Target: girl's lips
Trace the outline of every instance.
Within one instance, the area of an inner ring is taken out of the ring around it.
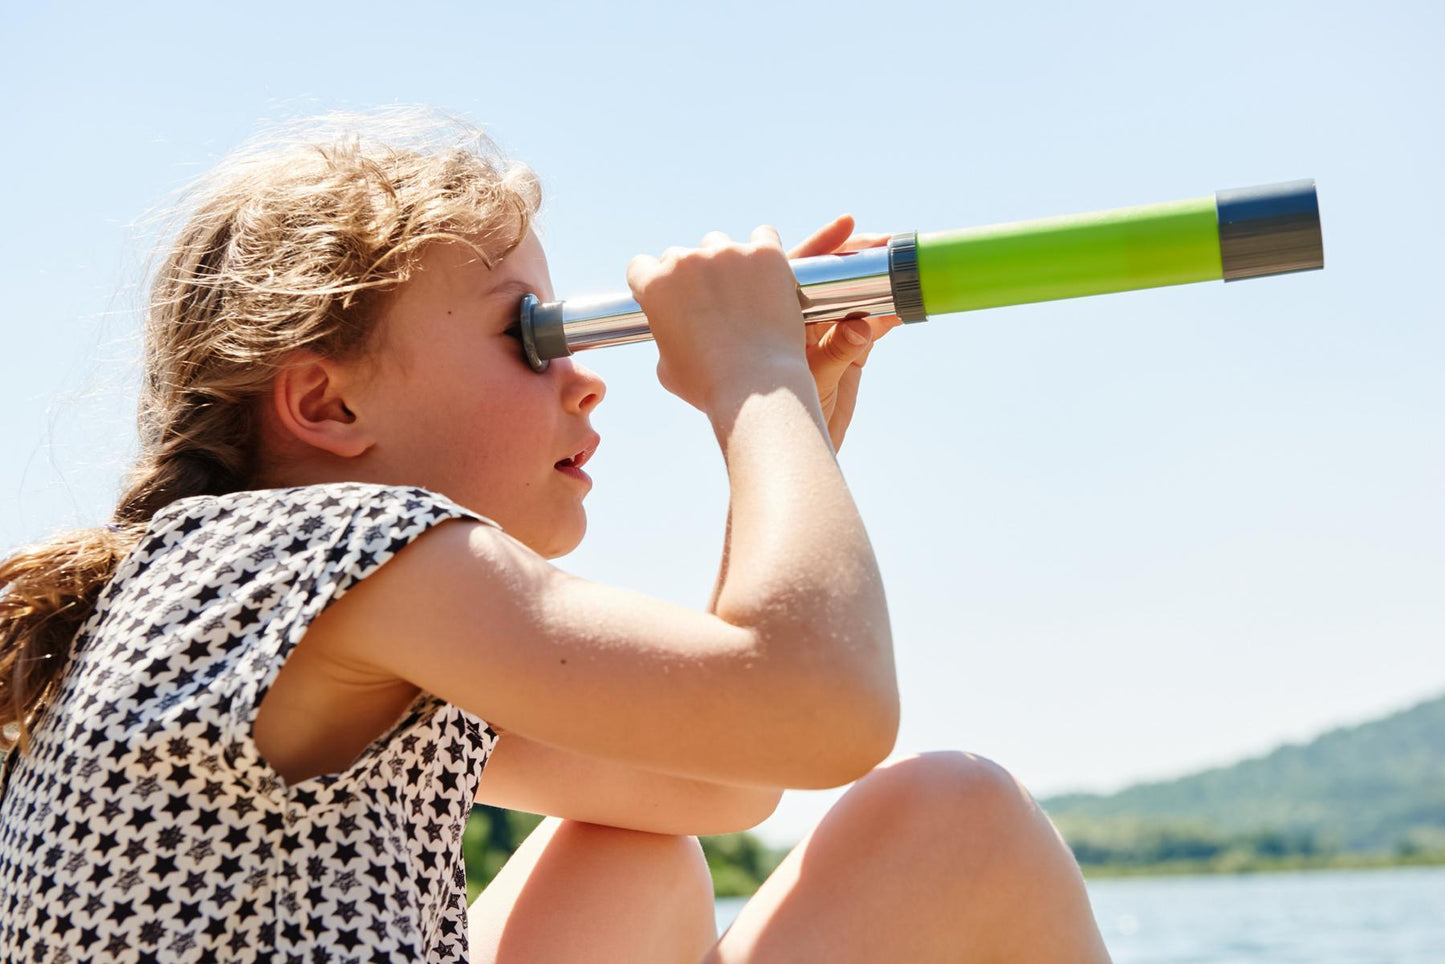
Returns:
[[[590,476],[581,469],[573,465],[569,465],[557,464],[555,469],[565,475],[586,483],[590,486],[592,483]]]
[[[590,437],[584,442],[584,447],[573,455],[558,461],[554,466],[556,470],[572,478],[585,483],[590,487],[592,483],[591,478],[581,468],[590,458],[600,443],[600,436],[593,432]]]
[[[579,468],[589,460],[600,444],[600,436],[594,432],[585,442],[582,449],[556,463],[560,468],[563,463]]]

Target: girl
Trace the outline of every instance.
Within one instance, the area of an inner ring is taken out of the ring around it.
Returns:
[[[0,784],[0,954],[4,961],[1097,961],[1106,959],[1073,858],[1024,789],[994,763],[958,752],[924,753],[887,764],[900,713],[883,587],[863,526],[836,462],[871,342],[897,320],[852,321],[805,334],[787,258],[772,228],[633,259],[626,275],[656,334],[661,385],[708,415],[725,458],[733,495],[720,576],[702,612],[571,577],[547,563],[580,542],[602,380],[568,358],[531,372],[511,329],[522,293],[553,298],[545,256],[530,225],[540,203],[536,178],[475,132],[343,118],[306,134],[238,152],[192,191],[190,211],[153,279],[140,410],[141,455],[109,524],[23,550],[0,566],[0,721],[15,733]],[[769,816],[784,788],[830,787],[857,782],[717,939],[710,879],[695,836],[747,829]],[[470,909],[466,905],[460,834],[473,800],[549,815]],[[840,217],[790,253],[793,258],[881,243]]]

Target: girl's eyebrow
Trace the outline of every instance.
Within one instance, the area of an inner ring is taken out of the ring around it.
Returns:
[[[522,279],[512,279],[499,284],[483,297],[488,300],[494,299],[500,300],[499,295],[506,295],[516,299],[518,306],[522,296],[531,293],[535,293],[541,289]],[[507,321],[507,326],[504,330],[505,334],[516,335],[519,329],[519,322],[516,311],[503,316],[503,320]]]
[[[541,289],[527,281],[519,279],[512,279],[499,284],[487,293],[486,297],[490,298],[503,294],[510,294],[518,297],[530,293],[536,293]]]

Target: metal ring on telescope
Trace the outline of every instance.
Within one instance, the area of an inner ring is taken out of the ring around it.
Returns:
[[[523,296],[520,307],[518,326],[520,330],[524,358],[535,372],[540,373],[545,372],[549,365],[549,359],[541,358],[537,352],[533,324],[533,314],[540,301],[534,294],[529,293]]]
[[[909,323],[927,321],[920,285],[917,254],[917,232],[904,232],[890,236],[888,244],[889,274],[896,316]]]

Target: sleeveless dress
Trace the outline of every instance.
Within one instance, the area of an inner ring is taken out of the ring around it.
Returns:
[[[158,513],[137,546],[121,563],[78,635],[58,695],[36,729],[27,752],[7,756],[0,787],[0,962],[347,962],[466,962],[468,953],[462,831],[497,734],[484,720],[424,692],[347,769],[289,785],[259,755],[251,734],[258,707],[288,654],[320,611],[431,526],[456,517],[497,524],[438,494],[415,487],[338,483],[181,499]]]

